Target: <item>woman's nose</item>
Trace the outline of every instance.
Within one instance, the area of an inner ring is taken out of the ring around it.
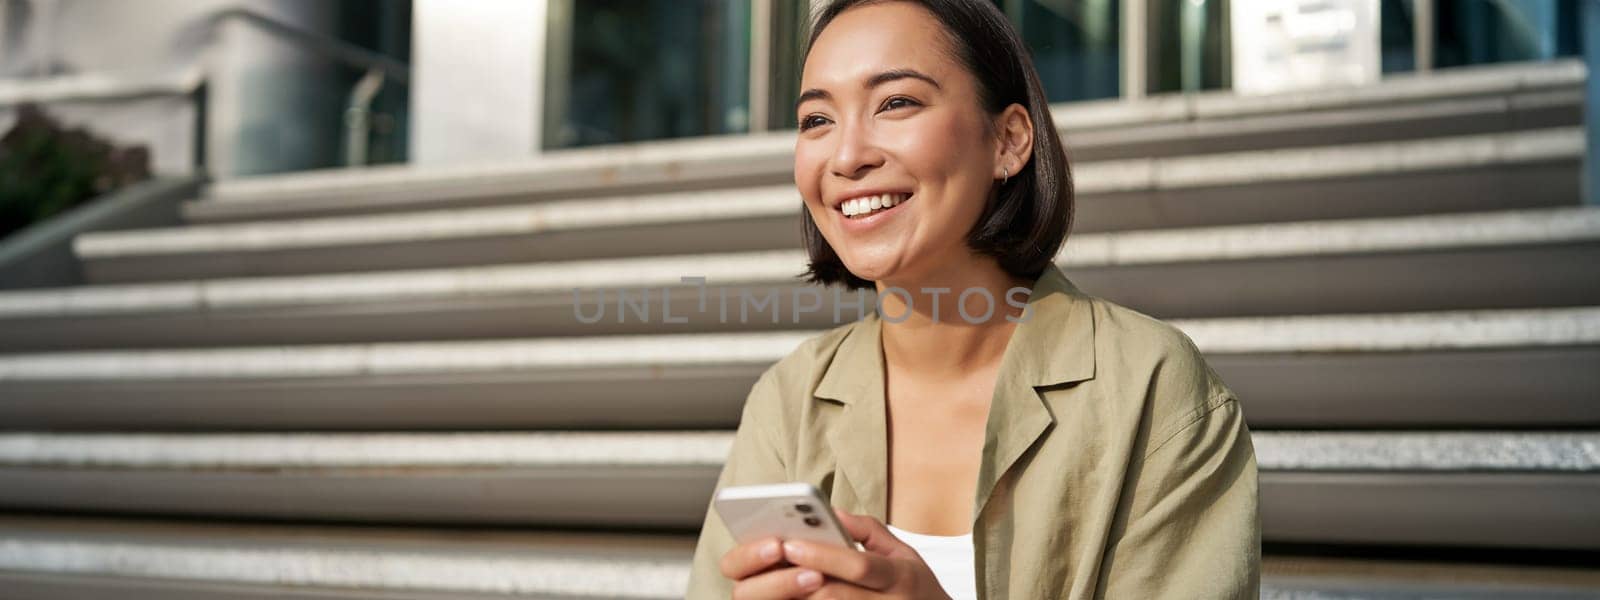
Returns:
[[[873,168],[883,165],[884,154],[874,141],[868,128],[860,125],[846,125],[838,129],[839,137],[831,163],[831,171],[838,176],[853,179],[859,178]]]

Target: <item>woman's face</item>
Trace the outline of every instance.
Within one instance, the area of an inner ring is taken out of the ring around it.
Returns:
[[[872,281],[917,281],[935,274],[938,268],[973,259],[965,239],[984,209],[995,178],[1000,176],[999,147],[987,130],[989,119],[979,104],[977,82],[950,53],[946,34],[937,19],[919,6],[899,1],[856,7],[837,16],[819,35],[804,63],[797,115],[800,129],[795,152],[794,179],[815,224],[850,272]],[[889,195],[892,207],[870,209],[871,196]],[[1014,175],[1018,165],[1007,165]]]

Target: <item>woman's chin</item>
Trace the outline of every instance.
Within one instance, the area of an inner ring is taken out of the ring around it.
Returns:
[[[895,280],[895,274],[901,270],[899,261],[874,259],[872,260],[842,260],[849,271],[856,276],[869,281]]]

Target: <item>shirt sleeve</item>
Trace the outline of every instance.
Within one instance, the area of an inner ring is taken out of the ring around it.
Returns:
[[[730,452],[717,481],[715,491],[727,486],[785,482],[787,478],[786,464],[775,434],[778,415],[774,409],[778,403],[773,370],[768,370],[752,387],[746,400]],[[736,545],[734,539],[709,503],[694,554],[686,597],[692,600],[730,598],[733,582],[722,575],[719,564],[722,556]]]
[[[1178,391],[1187,396],[1174,404],[1191,406],[1193,410],[1181,411],[1171,425],[1153,430],[1142,459],[1132,464],[1129,475],[1132,494],[1125,513],[1117,516],[1102,567],[1104,585],[1100,586],[1103,598],[1258,599],[1259,593],[1260,531],[1257,468],[1253,445],[1238,401],[1195,352],[1187,358],[1189,381],[1166,384],[1165,393]]]

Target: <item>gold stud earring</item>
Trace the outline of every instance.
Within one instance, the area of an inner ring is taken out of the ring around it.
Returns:
[[[1009,166],[1003,166],[1003,170],[1002,185],[1006,184],[1009,174]]]

